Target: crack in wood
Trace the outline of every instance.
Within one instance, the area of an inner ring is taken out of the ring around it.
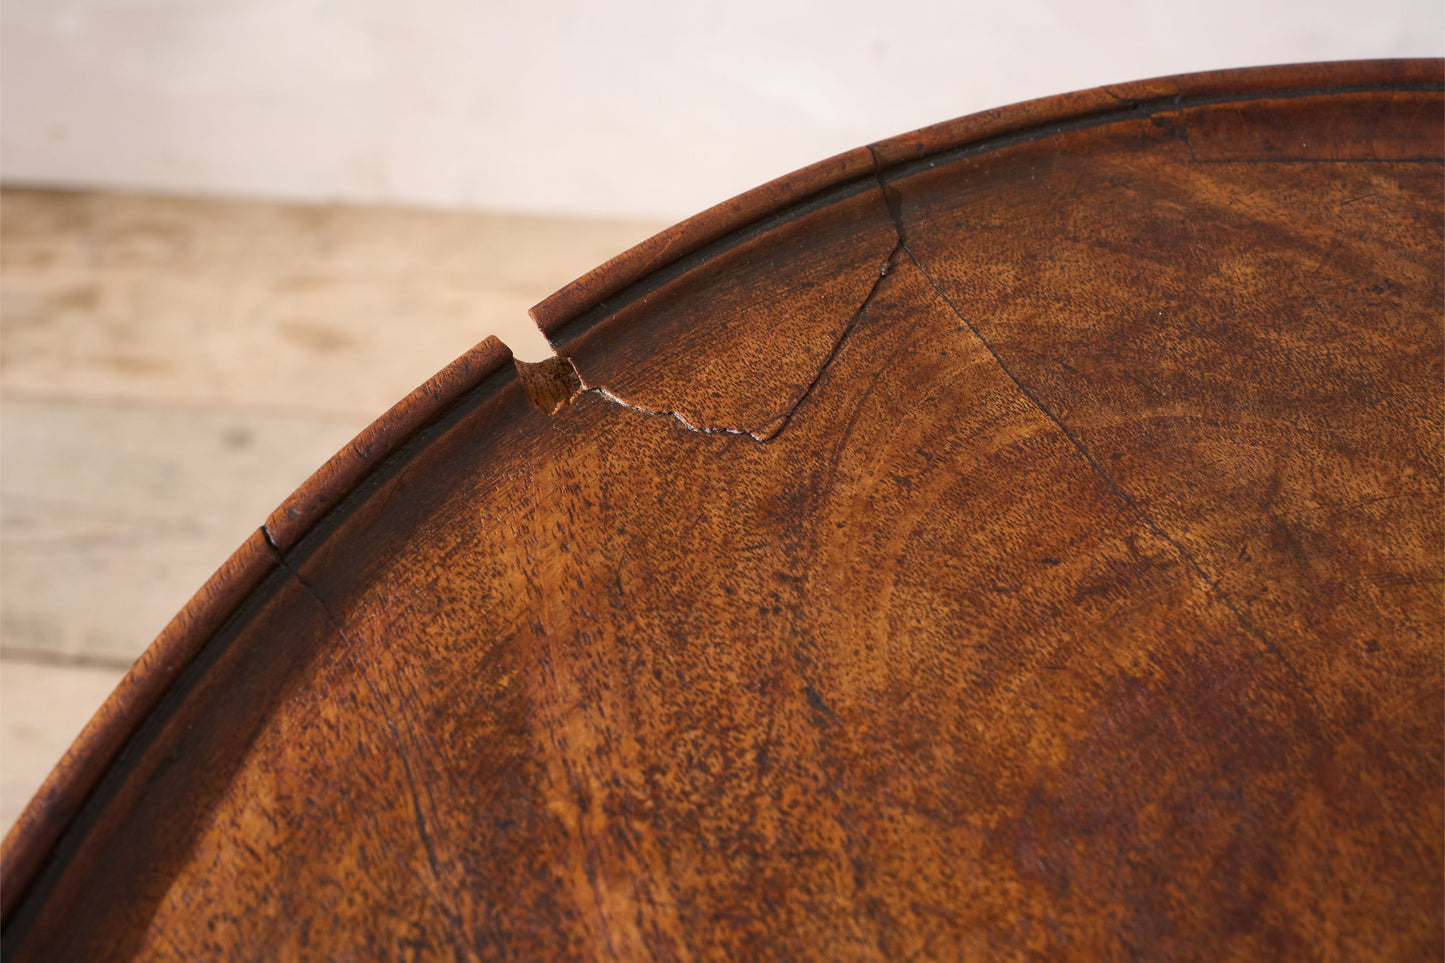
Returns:
[[[1281,648],[1250,620],[1184,545],[1161,527],[1153,517],[1114,479],[1072,429],[1040,400],[1034,391],[1017,376],[973,322],[963,314],[942,289],[908,244],[901,204],[883,180],[876,153],[874,153],[874,172],[899,239],[899,245],[938,297],[979,342],[1028,402],[1053,424],[1107,488],[1155,535],[1171,547],[1234,617],[1238,624],[1281,664],[1313,702],[1313,693],[1306,679]]]
[[[547,415],[554,415],[579,395],[590,394],[630,411],[650,416],[671,419],[688,431],[700,434],[743,436],[759,443],[766,443],[779,436],[796,412],[809,397],[838,356],[843,346],[878,293],[885,278],[896,269],[897,262],[905,247],[896,219],[892,219],[896,240],[861,302],[830,346],[814,375],[781,410],[757,427],[716,426],[697,423],[680,410],[651,408],[628,401],[606,386],[590,384],[581,375],[571,358],[559,355],[540,363],[530,363],[514,360],[523,387],[534,406]],[[887,204],[886,191],[882,197]]]
[[[408,790],[415,826],[431,876],[431,886],[425,877],[418,877],[423,887],[450,926],[449,937],[459,960],[476,958],[467,948],[469,944],[463,924],[455,909],[442,895],[440,890],[444,885],[437,849],[422,806],[417,783],[412,771],[409,752],[401,732],[386,709],[385,700],[372,677],[354,656],[355,647],[339,620],[319,592],[290,564],[264,524],[260,530],[264,541],[277,563],[317,605],[344,645],[343,654],[376,702],[394,744]]]

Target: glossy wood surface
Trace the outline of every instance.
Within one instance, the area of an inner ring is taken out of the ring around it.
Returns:
[[[535,313],[573,364],[515,372],[486,344],[399,407],[292,497],[147,655],[6,841],[4,953],[13,958],[1423,959],[1442,953],[1442,343],[1445,189],[1440,62],[1316,66],[1175,78],[1059,98],[954,122],[845,155],[679,226],[540,304]]]

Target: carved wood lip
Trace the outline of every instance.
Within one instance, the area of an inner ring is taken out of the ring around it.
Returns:
[[[776,179],[719,204],[649,238],[570,283],[530,309],[531,316],[549,336],[585,312],[643,278],[752,223],[856,178],[872,178],[909,163],[965,147],[988,148],[986,142],[1021,135],[1048,135],[1056,126],[1092,119],[1101,124],[1129,111],[1281,96],[1303,96],[1396,88],[1424,90],[1439,89],[1445,81],[1441,59],[1368,60],[1231,69],[1128,82],[1018,103],[943,122],[841,153]]]
[[[550,337],[617,294],[743,231],[862,178],[873,182],[885,172],[903,173],[914,165],[965,149],[972,153],[1049,135],[1067,126],[1103,124],[1149,110],[1275,97],[1293,97],[1387,90],[1432,92],[1445,90],[1445,59],[1411,59],[1322,63],[1212,71],[1113,85],[1020,103],[951,120],[842,153],[762,185],[665,230],[582,276],[530,309],[532,317]],[[46,779],[0,845],[0,918],[6,923],[96,785],[177,677],[302,537],[405,444],[505,368],[511,352],[489,337],[393,406],[311,476],[217,570],[139,658]]]

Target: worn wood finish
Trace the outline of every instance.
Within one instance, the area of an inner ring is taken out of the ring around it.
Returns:
[[[416,397],[270,522],[221,584],[161,643],[167,667],[141,671],[6,842],[6,952],[17,959],[107,957],[808,958],[1432,958],[1442,953],[1442,311],[1442,82],[1440,62],[1294,68],[1158,81],[1032,104],[895,139],[818,176],[709,214],[537,307],[579,377],[550,365],[525,375],[542,408],[576,390],[552,416],[531,405],[517,375],[476,356]]]

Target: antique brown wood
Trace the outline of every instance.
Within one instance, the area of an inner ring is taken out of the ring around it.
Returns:
[[[1442,954],[1442,345],[1445,190],[1440,61],[1267,68],[1151,81],[1034,102],[945,124],[825,161],[667,231],[545,301],[533,312],[570,360],[516,373],[494,343],[481,345],[366,431],[276,512],[155,643],[60,765],[4,844],[4,951],[10,958],[941,958],[1428,959]]]

